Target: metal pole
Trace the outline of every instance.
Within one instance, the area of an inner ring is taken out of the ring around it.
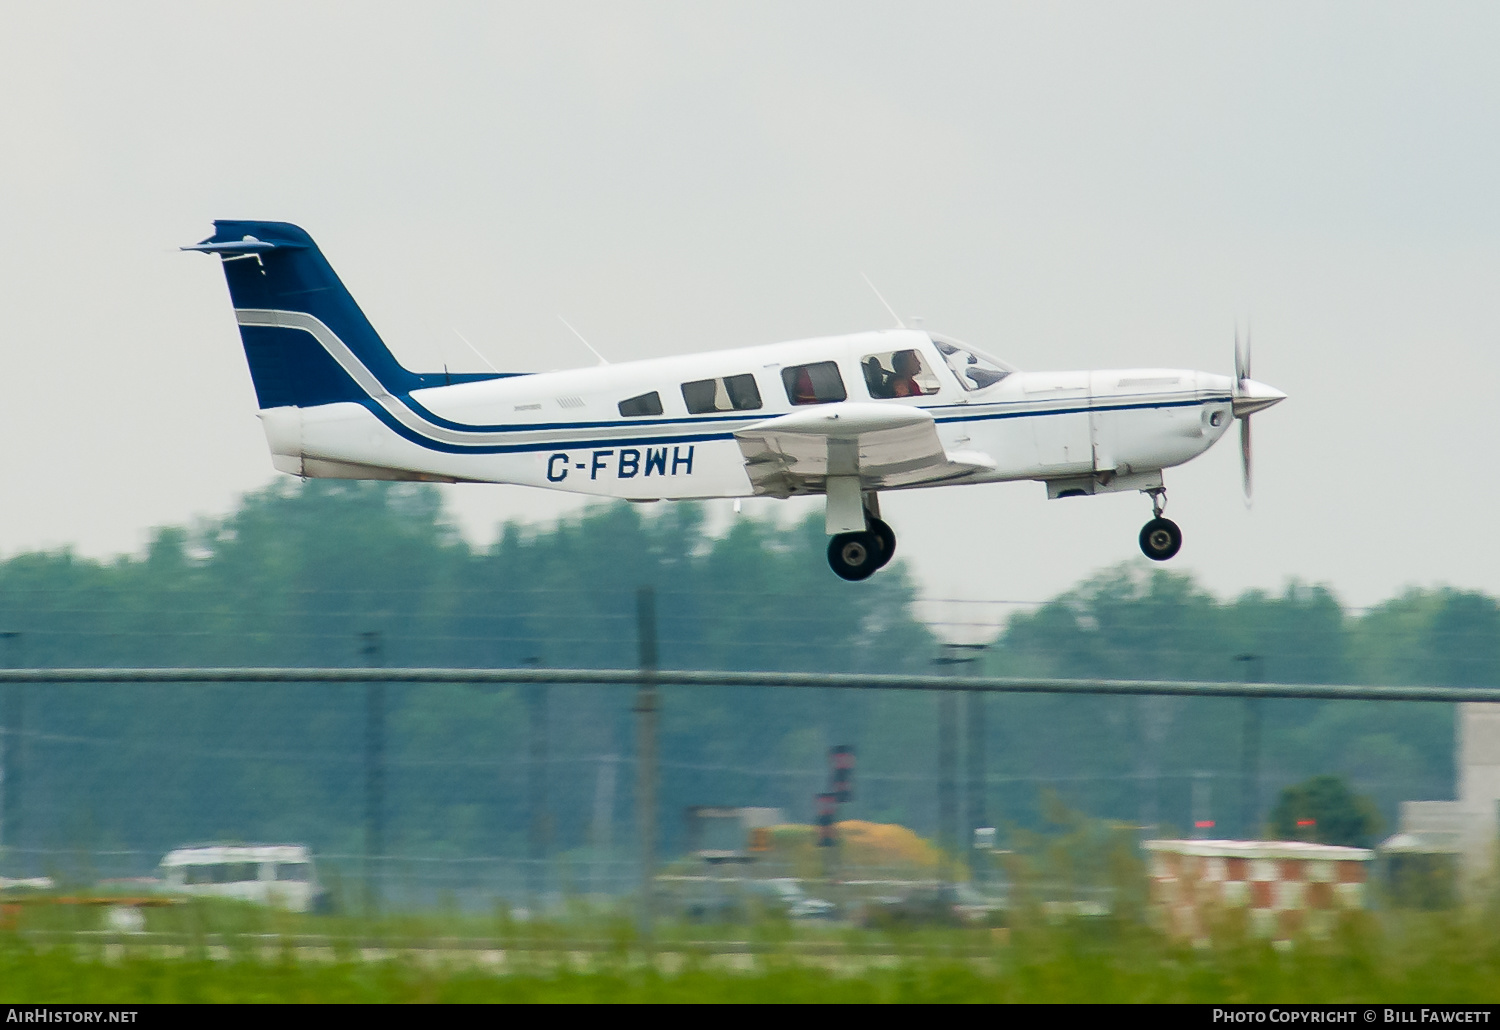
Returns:
[[[968,692],[1096,696],[1230,697],[1421,702],[1425,703],[1500,702],[1500,687],[1402,686],[1270,683],[1266,684],[1220,681],[1083,679],[804,672],[695,670],[573,669],[414,667],[371,670],[347,667],[183,667],[103,668],[0,668],[0,683],[23,683],[44,685],[85,684],[97,688],[133,683],[201,685],[211,683],[357,684],[371,682],[441,685],[563,683],[595,686],[652,684],[713,689],[735,687],[810,689],[898,690],[935,693]]]
[[[1169,698],[1143,696],[1136,702],[1139,725],[1139,736],[1137,762],[1138,821],[1143,833],[1155,835],[1159,828],[1160,772],[1159,763],[1161,746],[1171,714]]]
[[[971,874],[976,885],[982,885],[988,878],[988,854],[979,854],[975,848],[977,829],[988,826],[986,808],[986,731],[984,694],[972,692],[965,696],[968,739],[966,751],[968,778],[966,794],[968,814],[968,832],[964,847],[971,857]]]
[[[1246,697],[1243,703],[1241,792],[1242,812],[1242,832],[1245,839],[1254,839],[1260,836],[1260,760],[1262,725],[1262,698]],[[1262,657],[1254,654],[1242,654],[1235,657],[1235,661],[1244,664],[1247,670],[1246,682],[1258,684],[1262,682]]]
[[[654,675],[658,666],[654,588],[643,587],[638,590],[637,603],[640,679],[634,711],[638,717],[637,800],[640,846],[640,935],[648,948],[652,941],[654,916],[654,848],[656,833],[657,742],[656,731],[658,701]]]
[[[957,698],[951,691],[939,695],[938,754],[938,840],[940,851],[940,883],[946,893],[955,878],[954,859],[957,851],[954,832],[957,819],[956,751],[957,747]]]
[[[385,682],[371,681],[366,684],[365,772],[365,841],[364,870],[366,914],[373,917],[380,912],[381,894],[379,885],[380,863],[385,851],[384,801],[385,723]],[[368,668],[379,668],[383,663],[383,642],[381,632],[362,632],[361,654]]]
[[[1242,777],[1243,789],[1242,814],[1244,835],[1246,839],[1257,839],[1260,835],[1259,812],[1260,758],[1262,725],[1261,700],[1248,697],[1243,703],[1243,761]]]
[[[528,699],[530,716],[528,773],[529,815],[529,851],[528,892],[531,897],[531,906],[535,911],[545,887],[545,863],[550,833],[548,813],[548,687],[545,683],[531,686]]]
[[[953,864],[959,855],[959,843],[956,839],[959,813],[957,774],[958,724],[957,695],[950,690],[939,693],[938,712],[938,843],[940,851],[939,880],[946,893],[956,876]],[[934,661],[951,676],[957,676],[975,659],[969,652],[977,650],[976,646],[949,643],[944,645],[944,654]]]
[[[3,722],[0,726],[0,846],[15,851],[20,848],[23,804],[23,778],[24,716],[26,684],[12,682],[6,690]],[[0,636],[5,642],[5,665],[14,669],[19,665],[20,633],[16,631],[3,631]],[[19,868],[20,861],[19,856],[8,864],[13,868]]]
[[[1191,836],[1195,838],[1217,837],[1218,833],[1207,832],[1216,829],[1216,820],[1212,818],[1211,773],[1204,771],[1197,771],[1193,774],[1190,803],[1192,831]]]

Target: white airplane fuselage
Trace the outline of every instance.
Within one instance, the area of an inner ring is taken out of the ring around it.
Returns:
[[[1188,370],[1144,369],[1012,373],[986,389],[966,391],[938,354],[927,332],[888,330],[434,387],[411,392],[412,406],[389,394],[383,407],[412,431],[400,436],[364,404],[345,402],[306,408],[289,406],[260,411],[276,467],[295,475],[504,483],[635,500],[748,497],[756,494],[734,432],[795,410],[779,377],[783,367],[830,360],[837,363],[851,403],[914,407],[931,413],[946,451],[988,455],[995,467],[976,469],[950,482],[1048,481],[1056,494],[1142,488],[1147,480],[1202,453],[1225,432],[1232,420],[1232,377]],[[937,392],[926,397],[870,398],[858,365],[864,354],[917,349],[941,381]],[[690,415],[680,384],[742,374],[755,375],[763,405],[759,410]],[[627,418],[618,413],[619,401],[653,391],[662,399],[662,415]],[[463,446],[462,450],[435,450],[433,444]],[[921,482],[884,490],[935,485]]]

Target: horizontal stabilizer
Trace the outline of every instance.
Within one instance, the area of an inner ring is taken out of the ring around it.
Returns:
[[[260,240],[247,234],[242,240],[219,242],[206,241],[196,244],[179,247],[184,251],[194,251],[224,255],[241,255],[246,256],[278,249],[293,248],[300,249],[301,245],[292,243],[276,243]]]

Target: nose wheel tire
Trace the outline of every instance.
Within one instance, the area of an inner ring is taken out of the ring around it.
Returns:
[[[1139,544],[1145,556],[1155,561],[1166,561],[1177,554],[1182,544],[1182,533],[1177,524],[1163,517],[1156,517],[1144,525],[1139,536]]]
[[[896,536],[891,527],[883,521],[877,518],[870,518],[869,523],[870,532],[879,540],[881,552],[876,568],[881,568],[888,564],[896,551]]]
[[[882,557],[885,552],[879,538],[874,532],[853,532],[835,535],[830,541],[828,549],[828,561],[833,571],[843,579],[853,581],[863,580],[872,574],[883,564]]]

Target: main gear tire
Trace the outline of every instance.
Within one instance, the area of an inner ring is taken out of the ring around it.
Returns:
[[[877,518],[870,518],[869,523],[869,530],[877,539],[881,548],[877,568],[883,568],[894,556],[896,549],[896,536],[892,528],[885,522]]]
[[[878,537],[873,532],[852,532],[835,535],[830,541],[828,549],[828,562],[834,573],[846,580],[856,581],[866,579],[882,565],[881,557],[884,550]]]

